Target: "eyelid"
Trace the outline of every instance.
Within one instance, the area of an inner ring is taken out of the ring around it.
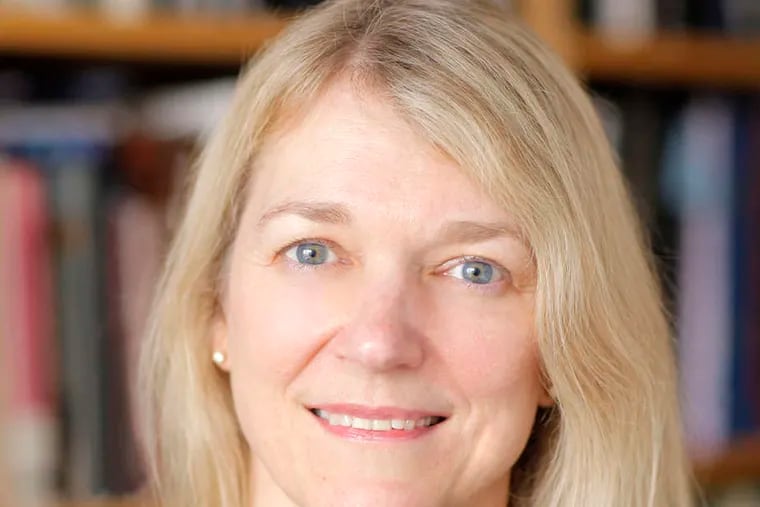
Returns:
[[[296,239],[280,249],[275,253],[278,257],[282,256],[286,257],[288,263],[300,269],[313,269],[332,265],[341,262],[340,258],[334,250],[337,248],[337,243],[320,238],[306,237],[304,238]],[[337,260],[333,262],[327,262],[323,264],[309,264],[297,262],[285,255],[291,249],[302,244],[318,244],[332,250]]]
[[[472,255],[465,255],[452,259],[444,263],[446,267],[442,273],[445,277],[453,269],[467,262],[482,262],[491,265],[495,271],[499,273],[500,278],[488,284],[476,284],[468,281],[462,278],[456,278],[467,286],[485,292],[493,292],[501,289],[504,282],[511,283],[511,272],[499,263],[488,258]],[[340,248],[335,242],[321,238],[309,237],[304,237],[290,242],[285,246],[278,250],[277,255],[278,257],[285,254],[291,249],[301,244],[306,244],[310,243],[319,244],[334,250]],[[294,267],[300,269],[324,269],[343,262],[336,252],[332,252],[338,257],[336,261],[323,264],[303,264],[286,257],[289,264]]]
[[[461,278],[456,278],[464,282],[469,286],[474,286],[482,290],[491,290],[496,286],[500,285],[503,281],[511,282],[511,272],[495,261],[482,257],[470,255],[466,255],[451,260],[445,263],[448,267],[441,273],[445,276],[452,276],[447,274],[451,271],[467,262],[481,262],[491,265],[495,271],[499,273],[500,278],[488,284],[476,284]]]

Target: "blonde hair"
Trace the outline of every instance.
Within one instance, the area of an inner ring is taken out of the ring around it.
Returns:
[[[338,0],[322,4],[288,26],[285,32],[259,55],[241,77],[231,111],[202,153],[196,178],[161,281],[143,360],[147,456],[161,504],[248,507],[249,451],[235,419],[228,381],[211,363],[211,328],[224,281],[224,258],[236,231],[248,179],[261,146],[286,117],[304,109],[335,79],[348,79],[357,89],[381,98],[433,145],[451,157],[495,199],[516,216],[533,251],[537,273],[535,334],[545,377],[556,407],[539,412],[530,442],[513,471],[510,504],[516,506],[684,506],[690,504],[688,467],[683,451],[670,332],[645,243],[614,157],[586,92],[558,58],[523,27],[480,2],[459,0]]]

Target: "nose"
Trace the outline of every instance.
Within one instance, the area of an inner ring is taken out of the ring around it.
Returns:
[[[418,367],[424,362],[425,337],[414,326],[414,318],[420,310],[420,299],[404,281],[390,282],[383,282],[365,285],[360,296],[355,303],[353,313],[346,323],[334,338],[336,353],[340,359],[352,362],[374,372],[384,372],[397,369],[413,369]]]

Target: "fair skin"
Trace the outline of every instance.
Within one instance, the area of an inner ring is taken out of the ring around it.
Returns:
[[[221,367],[229,373],[236,414],[252,452],[252,507],[422,507],[457,506],[502,507],[507,506],[510,470],[527,442],[538,406],[551,403],[541,385],[533,325],[535,275],[527,246],[516,236],[513,216],[488,198],[452,161],[432,149],[384,103],[368,94],[357,95],[348,84],[336,83],[303,115],[263,146],[229,262],[223,308],[215,326],[214,348],[227,354]]]

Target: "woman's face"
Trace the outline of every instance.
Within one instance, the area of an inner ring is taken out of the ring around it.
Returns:
[[[511,215],[487,197],[451,160],[434,151],[384,103],[354,94],[349,86],[337,84],[301,118],[263,148],[231,255],[224,305],[214,336],[215,349],[226,353],[237,417],[252,451],[254,506],[409,507],[506,505],[510,470],[526,444],[538,405],[549,402],[541,386],[533,331],[534,273],[528,249],[516,235]]]

